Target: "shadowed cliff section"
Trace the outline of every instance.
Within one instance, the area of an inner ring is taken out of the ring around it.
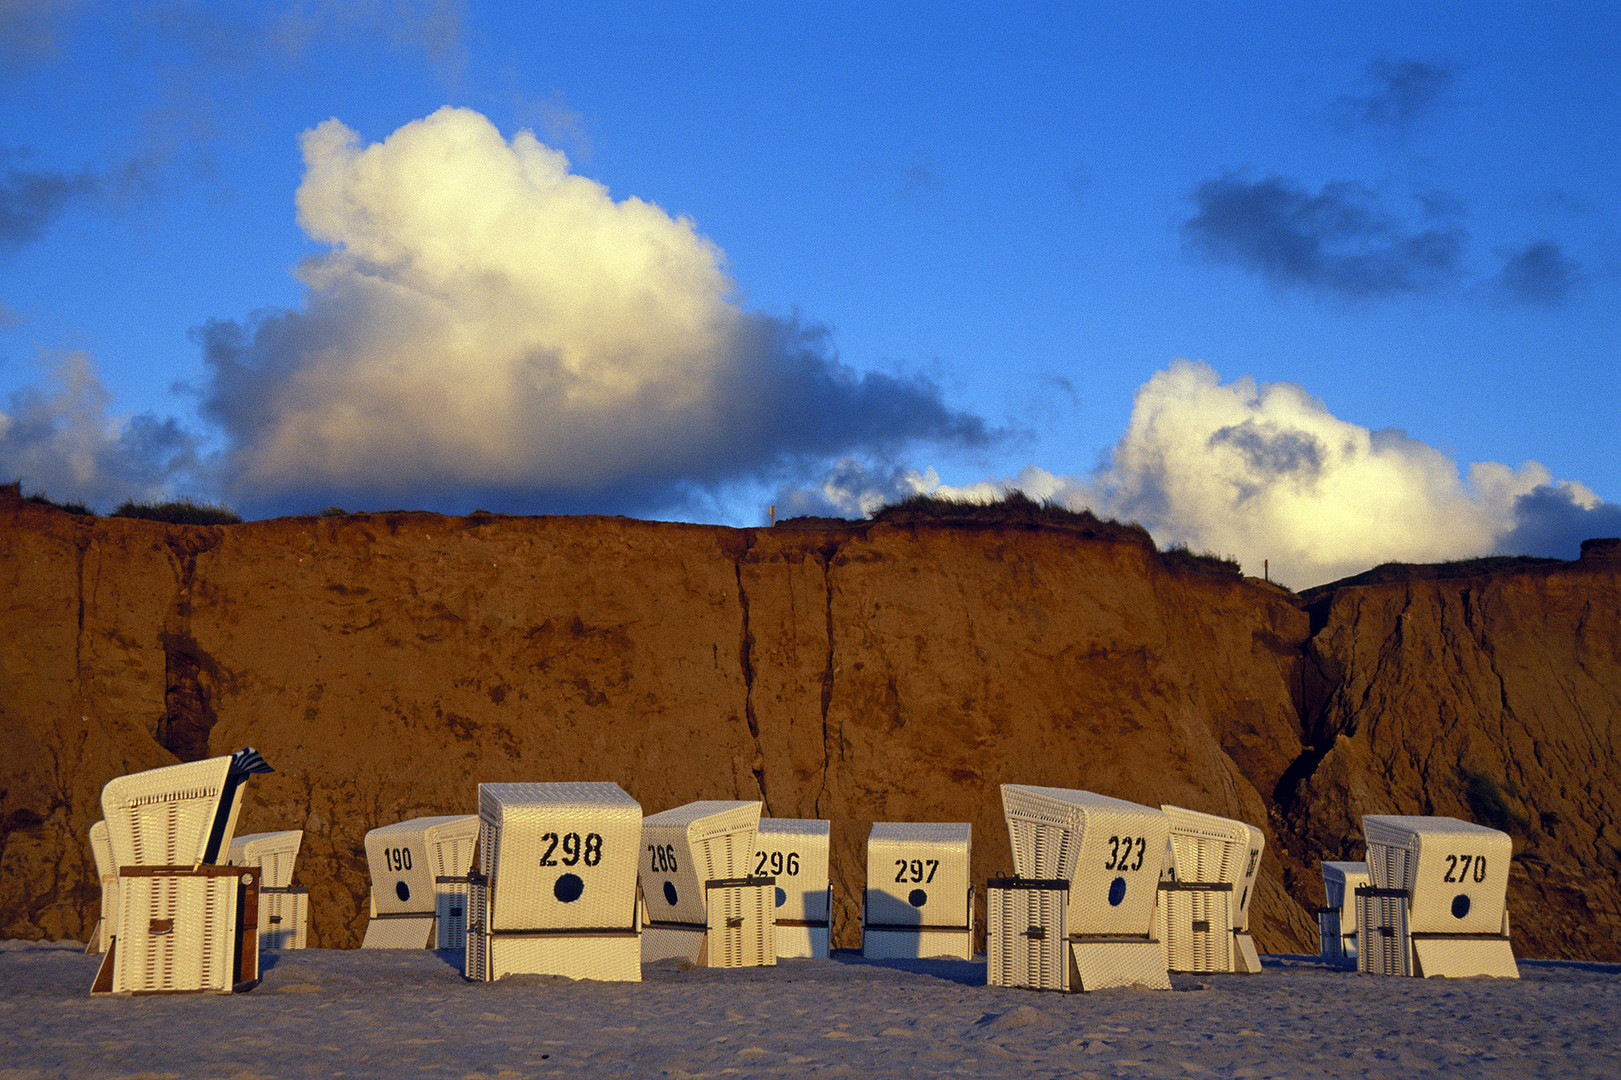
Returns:
[[[1565,826],[1584,796],[1604,807],[1591,821],[1614,822],[1614,690],[1618,683],[1616,566],[1596,560],[1542,567],[1515,591],[1515,573],[1445,584],[1476,596],[1462,634],[1455,600],[1390,605],[1381,590],[1436,590],[1440,582],[1355,586],[1318,601],[1203,566],[1166,562],[1143,536],[1033,521],[896,520],[739,530],[612,519],[380,514],[201,527],[84,518],[15,503],[0,506],[0,934],[83,938],[100,895],[85,839],[105,780],[128,771],[254,744],[278,770],[251,783],[238,830],[306,829],[298,876],[311,889],[313,943],[355,945],[366,920],[365,831],[413,815],[472,811],[478,781],[606,779],[620,783],[651,813],[698,798],[763,798],[771,815],[831,819],[839,945],[857,945],[866,832],[876,820],[971,821],[977,881],[1011,868],[997,785],[1009,781],[1070,786],[1241,817],[1264,826],[1270,839],[1253,918],[1264,951],[1313,950],[1318,857],[1344,852],[1360,812],[1499,813],[1516,824],[1515,935],[1522,953],[1616,958],[1613,825]],[[1465,697],[1447,669],[1500,672],[1497,697]],[[1543,604],[1551,589],[1585,597],[1578,623]],[[1545,703],[1552,687],[1580,696],[1580,710]],[[1432,743],[1409,772],[1397,767],[1418,742]],[[1587,915],[1597,929],[1565,935]]]

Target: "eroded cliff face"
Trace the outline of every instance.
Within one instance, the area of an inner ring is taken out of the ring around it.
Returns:
[[[1401,617],[1373,594],[1317,606],[1259,582],[1166,569],[1147,545],[1056,528],[924,524],[742,530],[593,518],[513,518],[388,514],[198,527],[84,518],[13,502],[0,510],[0,936],[83,938],[95,918],[100,894],[86,840],[106,780],[129,771],[256,746],[278,770],[250,783],[238,832],[304,828],[298,877],[312,892],[312,944],[354,946],[367,918],[364,832],[410,816],[475,811],[478,781],[602,779],[617,781],[651,813],[698,798],[763,798],[770,816],[830,818],[839,945],[858,945],[865,837],[874,820],[971,821],[975,880],[1012,869],[997,785],[1006,782],[1054,784],[1241,817],[1269,833],[1253,921],[1263,951],[1315,951],[1316,858],[1344,852],[1360,812],[1472,812],[1445,791],[1498,792],[1530,816],[1513,888],[1516,939],[1535,954],[1616,957],[1614,786],[1618,587],[1614,566],[1560,565],[1571,610],[1554,621],[1548,585],[1492,583],[1471,609]],[[1418,654],[1392,656],[1391,634],[1418,650],[1419,622],[1449,664],[1479,676],[1484,655],[1506,676],[1483,710]],[[1529,906],[1547,900],[1571,927],[1591,912],[1597,929],[1561,936]],[[1458,788],[1459,762],[1499,784]],[[1605,808],[1568,829],[1585,797]],[[1395,768],[1421,740],[1420,769]],[[1451,703],[1451,714],[1417,705],[1419,695]]]
[[[1621,959],[1621,900],[1616,887],[1621,866],[1621,780],[1617,774],[1621,716],[1621,560],[1589,556],[1578,563],[1531,567],[1467,579],[1418,579],[1329,590],[1312,607],[1321,627],[1308,647],[1331,687],[1306,736],[1324,753],[1285,798],[1303,856],[1360,858],[1360,815],[1393,812],[1447,814],[1509,831],[1516,854],[1509,895],[1516,948],[1526,955]]]

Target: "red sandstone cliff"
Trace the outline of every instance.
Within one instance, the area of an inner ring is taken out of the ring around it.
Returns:
[[[831,818],[840,945],[857,944],[866,830],[874,820],[971,821],[977,880],[1011,868],[997,785],[1010,781],[1082,787],[1152,804],[1168,802],[1252,820],[1270,837],[1253,919],[1263,951],[1313,951],[1318,858],[1348,852],[1360,812],[1506,813],[1520,856],[1511,890],[1517,947],[1523,954],[1621,958],[1616,906],[1615,709],[1621,678],[1621,587],[1617,564],[1595,559],[1477,580],[1351,587],[1311,602],[1258,582],[1168,568],[1146,543],[1062,528],[931,523],[739,530],[597,518],[454,518],[404,513],[197,527],[78,517],[15,501],[0,508],[0,936],[83,937],[100,896],[85,837],[111,776],[254,744],[279,771],[252,781],[238,831],[305,828],[298,878],[312,889],[312,943],[352,946],[364,926],[368,880],[361,839],[369,828],[418,814],[472,811],[479,780],[612,779],[653,812],[701,797],[763,798],[771,815]]]

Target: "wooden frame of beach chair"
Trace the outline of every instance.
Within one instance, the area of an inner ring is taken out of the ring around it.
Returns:
[[[260,875],[258,918],[261,951],[301,949],[307,946],[308,889],[293,887],[294,868],[303,837],[303,829],[241,835],[231,841],[227,858],[228,865],[256,867]]]
[[[1062,932],[1069,956],[1060,987],[1041,986],[1077,992],[1132,985],[1170,990],[1166,961],[1156,935],[1155,918],[1161,873],[1168,854],[1170,819],[1159,809],[1087,791],[1005,783],[1001,791],[1017,878],[1028,881],[1068,883]],[[1045,939],[1060,932],[1058,926],[1042,926],[1044,938],[1031,941],[1026,910],[1005,907],[999,924],[988,928],[988,945],[993,934],[1000,948],[1044,949]],[[1004,967],[1016,979],[1021,971],[1035,970],[1033,962]]]
[[[116,933],[117,924],[118,876],[105,819],[93,824],[89,831],[89,840],[101,887],[101,903],[99,917],[88,938],[86,954],[106,953]]]
[[[118,912],[115,934],[92,988],[92,993],[136,994],[241,991],[257,985],[259,968],[258,901],[259,874],[256,870],[217,864],[229,848],[241,803],[240,789],[251,774],[270,769],[250,747],[233,755],[164,767],[116,778],[103,786],[102,803],[108,839],[117,868]]]
[[[1231,972],[1258,974],[1262,967],[1249,930],[1249,912],[1265,842],[1261,830],[1239,820],[1162,804],[1161,809],[1171,821],[1170,858],[1162,877],[1158,928],[1170,972]],[[1206,939],[1217,930],[1231,938],[1224,943]],[[1200,886],[1212,895],[1194,896]]]
[[[470,868],[480,826],[478,814],[418,817],[372,829],[364,838],[372,884],[370,915],[361,948],[406,949],[463,948],[463,940],[446,940],[451,935],[439,933],[439,913],[446,905],[465,908],[466,884],[439,881],[443,877],[463,878]],[[464,920],[452,929],[466,930]]]
[[[490,982],[512,974],[541,974],[610,981],[640,981],[642,959],[636,889],[643,823],[641,806],[614,782],[488,783],[479,785],[479,866],[470,885],[465,978]]]
[[[879,822],[872,825],[867,844],[867,876],[863,908],[863,955],[868,958],[895,959],[943,957],[969,960],[973,958],[973,885],[971,881],[971,826],[967,823]]]
[[[827,820],[762,818],[757,829],[753,877],[771,876],[776,878],[774,928],[776,955],[780,958],[827,958],[829,954],[831,921],[830,850],[830,824]]]
[[[1343,965],[1354,965],[1358,952],[1357,938],[1358,928],[1356,889],[1371,885],[1366,862],[1340,861],[1323,861],[1320,866],[1324,882],[1325,906],[1318,911],[1320,958],[1326,962]]]
[[[1367,815],[1362,819],[1372,888],[1358,889],[1358,969],[1363,971],[1430,977],[1484,976],[1519,978],[1508,932],[1506,893],[1513,844],[1507,833],[1455,818],[1440,816]],[[1381,944],[1394,938],[1393,948],[1369,949],[1370,944]]]
[[[708,967],[772,966],[776,964],[775,923],[776,878],[752,874],[761,809],[759,801],[701,800],[652,815],[643,820],[639,875],[643,901],[642,962],[678,959]]]

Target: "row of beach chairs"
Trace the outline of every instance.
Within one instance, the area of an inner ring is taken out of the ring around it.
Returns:
[[[635,981],[644,963],[674,959],[714,968],[771,965],[781,956],[827,956],[832,915],[828,821],[762,818],[758,801],[701,801],[644,817],[639,803],[613,783],[481,783],[477,814],[418,818],[373,829],[364,840],[372,876],[371,911],[362,947],[462,949],[466,978],[485,982],[518,973]],[[1084,791],[1008,784],[1001,788],[1016,874],[987,882],[989,983],[1069,992],[1132,984],[1169,989],[1171,972],[1260,971],[1248,916],[1264,842],[1260,830],[1243,822],[1170,806],[1154,808]],[[103,883],[103,925],[91,942],[106,952],[93,992],[231,992],[256,984],[260,950],[304,947],[308,893],[291,884],[301,831],[233,837],[241,783],[269,766],[248,748],[235,755],[118,778],[103,790],[103,817],[91,837]],[[873,958],[972,957],[974,890],[970,877],[971,831],[966,823],[876,823],[868,838],[862,951]],[[1491,882],[1502,909],[1508,852],[1410,846],[1378,823],[1453,819],[1369,819],[1370,858],[1386,868],[1368,887],[1355,888],[1361,957],[1381,952],[1386,935],[1402,935],[1411,961],[1364,968],[1399,974],[1438,973],[1459,946],[1427,929],[1433,899],[1423,869],[1446,857],[1475,893],[1451,904],[1453,938],[1466,934],[1472,949],[1491,910]]]

